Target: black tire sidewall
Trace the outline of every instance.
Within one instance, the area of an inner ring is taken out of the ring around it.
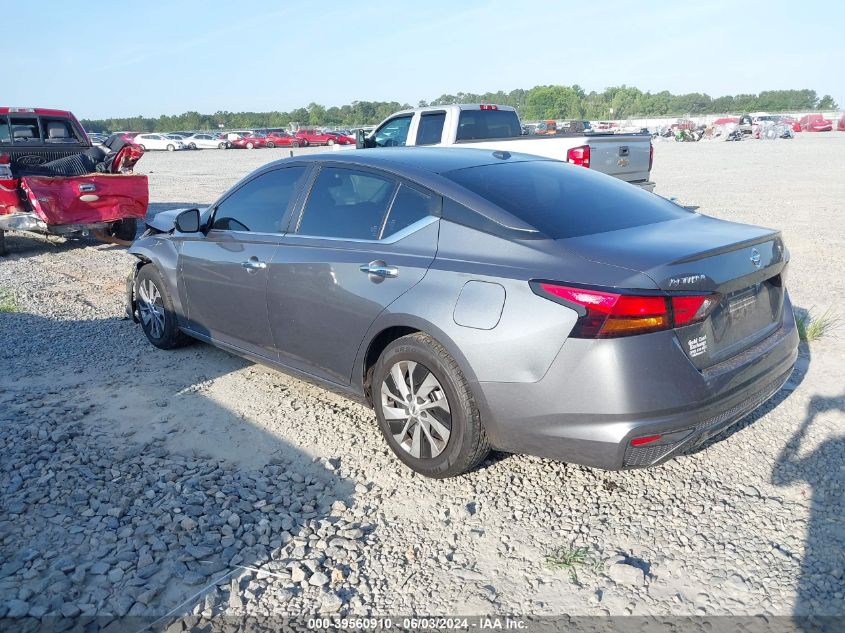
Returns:
[[[111,224],[109,228],[109,232],[112,237],[125,241],[134,241],[137,231],[137,218],[125,218]]]
[[[473,414],[467,398],[460,395],[458,391],[461,381],[449,367],[445,366],[435,351],[425,343],[416,339],[406,337],[398,340],[384,351],[376,364],[373,375],[373,402],[379,426],[390,448],[399,459],[413,470],[425,476],[437,478],[450,476],[454,466],[462,461],[463,454],[468,450],[466,446],[467,434],[467,420]],[[381,406],[381,385],[393,365],[401,360],[408,360],[420,363],[433,373],[445,391],[452,418],[452,426],[448,443],[441,454],[432,459],[417,459],[410,455],[396,442],[384,417]]]

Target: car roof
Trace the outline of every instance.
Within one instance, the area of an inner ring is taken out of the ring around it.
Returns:
[[[440,174],[455,170],[500,163],[504,161],[516,162],[550,160],[526,154],[497,150],[461,148],[416,147],[378,148],[360,150],[352,150],[297,156],[293,160],[305,162],[341,162],[377,168],[381,167],[393,171],[397,168],[406,168]],[[282,159],[288,161],[293,159]]]

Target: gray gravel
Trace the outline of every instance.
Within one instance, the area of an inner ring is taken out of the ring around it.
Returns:
[[[844,345],[829,337],[803,350],[799,370],[784,390],[734,432],[703,451],[647,471],[605,472],[530,457],[495,454],[479,470],[460,478],[436,482],[411,474],[390,454],[378,433],[372,413],[333,394],[199,344],[168,353],[150,347],[137,327],[122,318],[122,285],[131,259],[121,248],[12,235],[7,241],[14,254],[0,261],[0,288],[12,291],[22,312],[0,317],[0,616],[191,615],[191,624],[222,613],[257,618],[289,614],[521,613],[526,614],[845,614],[845,464]],[[791,252],[790,289],[800,307],[842,305],[843,234],[838,205],[845,196],[845,133],[766,143],[657,144],[654,175],[659,192],[721,217],[781,227]],[[286,150],[147,154],[140,165],[150,176],[153,210],[210,202],[235,180]],[[551,564],[550,555],[585,550],[573,568]]]

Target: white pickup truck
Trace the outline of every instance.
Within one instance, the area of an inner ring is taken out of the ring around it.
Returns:
[[[480,104],[443,105],[406,110],[395,113],[381,123],[368,136],[359,130],[356,144],[358,148],[407,146],[437,146],[482,148],[525,153],[570,162],[613,176],[651,191],[656,184],[649,179],[653,156],[650,134],[627,134],[592,132],[573,133],[567,132],[548,135],[524,135],[516,110],[508,106]]]

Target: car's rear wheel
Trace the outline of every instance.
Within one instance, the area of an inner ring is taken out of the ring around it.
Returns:
[[[275,143],[271,141],[268,141],[266,144],[267,147],[269,148],[273,148],[275,147]]]
[[[137,218],[125,218],[114,222],[108,227],[108,234],[112,237],[124,241],[130,242],[134,240],[137,233]]]
[[[175,146],[171,144],[168,144],[166,148],[169,152],[175,151]]]
[[[291,147],[296,148],[297,148],[301,145],[300,144],[298,141],[295,141],[291,142]]]
[[[308,140],[307,139],[303,139],[302,138],[301,143],[303,147],[308,147],[310,144]]]
[[[476,467],[490,451],[489,444],[472,392],[456,361],[440,343],[426,334],[416,333],[396,340],[383,351],[373,371],[373,400],[380,428],[390,447],[399,459],[415,471],[428,477],[443,478],[462,474]]]
[[[246,148],[251,150],[254,149],[255,145],[251,142],[250,142],[246,144]]]
[[[192,150],[196,150],[197,149],[197,145],[193,142],[189,144],[189,148]]]
[[[151,264],[147,264],[140,269],[136,277],[134,291],[138,314],[143,330],[150,343],[161,349],[170,349],[185,345],[193,340],[179,329],[173,303],[166,285],[158,269]]]
[[[327,146],[331,146],[334,145],[335,141],[332,139],[328,139],[326,143]]]
[[[222,142],[218,144],[218,148],[222,150],[223,149],[227,149],[227,144],[224,142]]]

